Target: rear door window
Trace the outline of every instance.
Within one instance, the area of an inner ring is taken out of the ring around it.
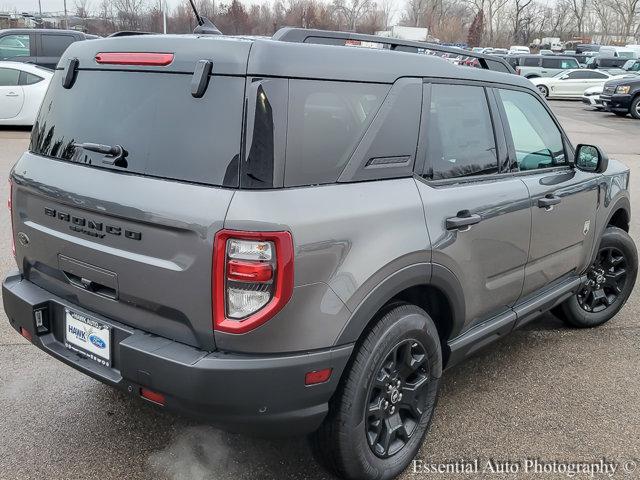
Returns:
[[[336,181],[383,101],[391,85],[305,80],[290,80],[285,176],[284,186],[294,186],[332,183]]]
[[[69,35],[54,35],[42,34],[41,38],[42,46],[42,50],[39,55],[42,56],[57,57],[62,55],[69,45],[75,41],[74,37]]]
[[[19,82],[20,71],[15,69],[4,68],[0,68],[0,86],[18,86]]]
[[[75,144],[92,143],[112,146],[119,145],[126,149],[127,172],[207,184],[236,187],[238,183],[238,172],[245,79],[241,77],[213,76],[204,98],[192,98],[190,86],[192,75],[126,71],[92,71],[80,70],[72,89],[62,87],[62,71],[57,71],[52,79],[33,130],[30,148],[33,153],[61,160],[83,164],[95,168],[118,169],[105,163],[105,155],[84,149]]]
[[[435,180],[496,173],[498,169],[494,131],[484,88],[479,86],[432,84],[431,100],[427,117],[427,156],[425,176]]]
[[[543,58],[542,61],[542,67],[545,68],[553,69],[557,69],[561,68],[561,63],[560,59],[550,58]]]

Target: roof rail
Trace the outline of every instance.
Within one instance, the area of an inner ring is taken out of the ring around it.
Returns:
[[[356,45],[361,42],[379,44],[390,50],[423,54],[429,51],[436,53],[459,55],[476,59],[479,67],[484,69],[515,73],[512,67],[504,59],[473,52],[453,47],[449,47],[427,42],[412,41],[351,32],[330,31],[289,27],[283,27],[276,32],[271,39],[276,40],[297,43],[308,43],[330,45]],[[502,68],[496,68],[496,63],[500,64]]]

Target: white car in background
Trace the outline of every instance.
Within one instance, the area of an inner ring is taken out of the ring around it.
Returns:
[[[542,77],[530,79],[536,86],[542,95],[547,98],[574,98],[578,99],[582,97],[586,89],[596,86],[603,86],[605,82],[611,79],[623,76],[614,76],[602,70],[588,69],[569,69],[561,72],[552,77]]]
[[[0,66],[0,125],[33,126],[41,104],[53,75],[53,71],[34,65],[17,62],[9,62],[1,61]]]
[[[583,103],[596,109],[597,110],[603,110],[604,108],[602,101],[600,99],[600,94],[602,94],[604,86],[602,85],[587,88],[583,94],[582,99]]]
[[[513,45],[515,46],[510,46],[509,50],[509,54],[530,54],[530,48],[526,46],[521,46]]]

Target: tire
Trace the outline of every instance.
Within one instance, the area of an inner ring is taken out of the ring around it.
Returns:
[[[631,103],[630,112],[633,118],[638,119],[640,119],[640,95],[637,95]]]
[[[622,117],[626,117],[628,113],[629,112],[626,112],[614,111],[613,113],[617,116]]]
[[[632,292],[636,279],[638,264],[638,257],[636,247],[630,236],[622,229],[615,227],[608,227],[601,238],[595,262],[589,269],[587,274],[589,279],[587,284],[582,286],[578,292],[554,309],[554,313],[570,325],[575,327],[584,328],[596,327],[605,323],[615,316],[624,305]],[[588,283],[593,281],[595,286]]]
[[[440,340],[434,323],[425,311],[413,305],[401,304],[394,307],[381,317],[358,343],[352,358],[330,403],[328,415],[319,429],[310,436],[310,445],[314,456],[322,466],[334,474],[349,480],[385,480],[395,478],[408,466],[417,453],[428,430],[435,409],[442,368],[442,356]],[[402,370],[414,372],[403,380],[399,389],[393,378],[393,368],[389,367],[392,358],[403,358],[407,364],[413,362],[415,371],[407,367]],[[409,436],[403,439],[399,436],[392,440],[386,451],[383,443],[385,428],[394,420],[400,420]],[[422,413],[419,415],[405,403],[413,397],[418,400],[414,403]],[[418,395],[412,395],[410,385],[415,389],[417,385],[421,385]],[[365,410],[376,413],[366,415]]]
[[[549,94],[549,90],[546,86],[542,85],[537,85],[537,88],[539,91],[543,96],[543,97],[548,98]]]

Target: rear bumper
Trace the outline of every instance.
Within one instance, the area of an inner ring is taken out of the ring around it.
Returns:
[[[228,430],[264,435],[282,434],[293,435],[309,433],[318,428],[328,410],[328,402],[335,389],[352,350],[352,345],[293,355],[243,355],[224,352],[208,352],[126,326],[94,314],[48,292],[16,274],[5,279],[2,290],[5,311],[13,328],[19,331],[21,327],[31,333],[34,345],[70,366],[102,382],[139,398],[141,386],[165,395],[165,408],[214,424]],[[106,367],[69,350],[64,345],[64,308],[71,308],[112,327],[112,368]],[[333,371],[329,382],[312,386],[304,386],[305,372],[332,367]],[[45,308],[45,317],[49,327],[47,331],[37,333],[33,310]]]
[[[603,103],[604,107],[607,111],[625,112],[629,112],[631,103],[632,97],[631,95],[624,94],[615,94],[611,95],[601,95],[600,98]]]

